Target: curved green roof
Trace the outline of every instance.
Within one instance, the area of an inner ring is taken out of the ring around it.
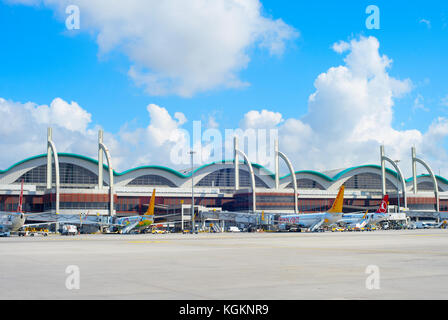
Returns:
[[[320,172],[311,170],[303,170],[294,172],[296,174],[309,174],[317,176],[321,178],[330,182],[334,181],[333,180],[333,179],[326,175]],[[280,178],[281,179],[279,180],[288,178],[292,174],[288,174],[284,176]]]
[[[161,166],[149,166],[145,167],[140,167],[128,170],[121,173],[119,173],[114,170],[113,171],[114,175],[117,176],[123,175],[131,171],[133,171],[144,168],[151,168],[165,170],[180,176],[185,177],[185,176],[173,169]],[[71,153],[58,153],[59,158],[60,157],[69,157],[81,159],[92,163],[96,165],[98,165],[98,160],[85,156]],[[18,162],[8,168],[8,169],[4,170],[0,170],[0,174],[6,173],[7,172],[20,164],[40,158],[47,157],[47,154],[40,154],[42,155],[33,156]],[[103,164],[103,167],[107,170],[110,168],[105,164]]]
[[[296,171],[295,174],[299,174],[303,173],[315,175],[321,178],[330,182],[333,182],[337,180],[343,175],[351,171],[361,168],[371,167],[372,168],[381,169],[381,166],[377,165],[359,165],[361,166],[356,166],[345,169],[342,170],[332,177],[329,176],[323,173],[317,171],[309,170]],[[397,175],[396,171],[394,171],[388,168],[385,168],[387,172],[393,175]],[[292,174],[289,174],[279,179],[283,179],[288,177]]]
[[[185,179],[191,177],[192,174],[215,164],[228,163],[232,163],[234,160],[220,160],[203,165],[197,168],[188,174],[184,174],[174,169],[168,167],[155,165],[153,166],[142,166],[124,171],[119,173],[113,170],[113,174],[116,176],[121,176],[134,171],[144,169],[156,169],[165,171]],[[310,174],[321,178],[329,182],[333,182],[337,180],[346,173],[359,168],[369,168],[381,169],[381,166],[377,165],[359,165],[361,166],[356,166],[342,170],[332,177],[320,172],[311,170],[306,170],[296,171],[295,174]],[[92,163],[98,166],[98,161],[92,158],[86,156],[70,153],[58,153],[58,157],[69,157],[81,159]],[[46,154],[42,154],[36,156],[30,157],[14,164],[5,170],[0,170],[0,174],[4,174],[15,167],[26,162],[45,157],[48,155]],[[252,162],[252,166],[258,169],[265,171],[270,178],[275,179],[275,174],[264,166]],[[448,185],[448,180],[445,178],[440,176],[436,176],[438,180]],[[387,172],[392,175],[397,175],[397,172],[386,167]],[[287,174],[279,179],[287,179],[291,174]],[[406,182],[413,181],[412,177],[405,180]],[[108,171],[108,166],[103,163],[103,167]],[[425,174],[417,176],[419,177],[430,176]],[[244,163],[243,159],[240,163]]]
[[[448,184],[448,180],[446,178],[436,175],[435,174],[436,179],[444,183],[444,184]],[[417,176],[417,179],[421,177],[430,177],[430,174],[422,174]],[[413,181],[413,177],[409,177],[411,178],[406,179],[406,183],[407,182]]]
[[[192,174],[197,172],[205,168],[216,164],[229,163],[233,162],[233,160],[222,160],[218,161],[215,161],[201,166],[195,169],[191,172],[188,174],[184,174],[180,172],[170,168],[162,166],[143,166],[131,169],[128,170],[121,173],[116,173],[116,175],[123,175],[128,173],[134,171],[142,169],[158,169],[170,172],[171,173],[176,175],[181,178],[187,178],[191,177]],[[263,170],[265,170],[271,178],[274,178],[274,173],[273,173],[263,166],[255,163],[251,163],[253,167]],[[240,161],[240,163],[244,164],[244,161]]]
[[[47,154],[42,154],[40,155],[39,155],[27,158],[14,164],[5,170],[0,170],[0,174],[6,173],[7,172],[20,164],[40,158],[47,157]],[[61,156],[77,158],[91,162],[97,165],[98,161],[88,157],[76,154],[68,153],[58,153],[59,158]],[[108,165],[102,165],[107,169],[108,169]]]
[[[361,168],[373,168],[382,170],[380,165],[361,165],[359,166],[355,166],[344,170],[338,173],[334,176],[332,177],[333,181],[337,180],[343,175],[351,171]],[[386,167],[386,172],[391,173],[389,174],[397,176],[397,172],[393,170]]]
[[[157,169],[169,172],[181,178],[187,178],[191,177],[192,173],[195,173],[207,167],[215,164],[224,163],[229,163],[234,161],[224,160],[220,160],[222,161],[217,161],[207,164],[201,166],[197,168],[192,172],[186,175],[174,169],[168,167],[155,165],[151,166],[142,166],[135,168],[130,169],[119,173],[113,170],[114,176],[121,176],[134,171],[144,169]],[[70,153],[58,153],[58,157],[69,157],[81,159],[92,163],[98,166],[98,160],[86,156]],[[47,154],[42,154],[30,157],[16,163],[11,166],[5,170],[0,170],[0,174],[5,173],[17,166],[26,162],[31,161],[35,159],[47,157]],[[255,163],[251,163],[253,167],[266,171],[268,175],[274,178],[274,173],[273,173],[263,166]],[[103,166],[108,171],[108,166],[104,163]],[[244,161],[240,161],[240,163],[244,164]]]
[[[114,175],[117,176],[121,176],[134,171],[145,169],[156,169],[169,172],[181,178],[186,178],[187,176],[173,169],[166,167],[162,166],[158,166],[154,165],[155,166],[141,166],[136,168],[130,169],[120,173],[116,173],[114,170]]]

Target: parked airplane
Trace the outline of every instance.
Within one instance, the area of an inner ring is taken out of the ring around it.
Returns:
[[[155,224],[154,210],[155,208],[155,195],[156,191],[154,188],[150,202],[148,208],[145,214],[141,217],[140,215],[127,217],[117,218],[110,226],[114,228],[118,228],[120,233],[128,233],[135,230],[139,231],[147,228]],[[156,218],[165,218],[173,216],[178,216],[178,214],[169,214],[167,215],[159,216]],[[170,221],[170,223],[177,223],[182,221]]]
[[[20,230],[20,229],[24,227],[28,227],[44,225],[48,225],[52,223],[25,224],[26,217],[30,215],[23,213],[23,187],[24,183],[22,180],[19,202],[16,212],[6,212],[0,211],[0,237],[6,237],[10,236],[12,232],[16,232]]]
[[[332,207],[326,212],[305,214],[284,215],[279,218],[279,224],[284,226],[289,225],[294,225],[305,228],[309,228],[310,231],[314,231],[324,225],[331,225],[337,222],[342,219],[342,212],[344,196],[344,185],[342,185],[339,190],[338,194],[333,203]]]
[[[365,214],[344,214],[342,218],[339,223],[356,228],[362,228],[369,224],[375,224],[384,220],[387,219],[388,207],[388,202],[389,196],[385,195],[380,204],[378,210],[374,213],[370,214],[369,215],[367,211]]]
[[[127,217],[117,218],[113,225],[119,229],[121,233],[128,233],[132,230],[136,229],[141,230],[139,229],[144,229],[154,224],[155,197],[156,189],[154,189],[150,201],[148,208],[145,214],[141,217],[140,215]]]

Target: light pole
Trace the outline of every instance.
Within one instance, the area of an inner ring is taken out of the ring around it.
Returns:
[[[397,205],[398,203],[397,213],[399,213],[400,209],[400,199],[399,190],[398,175],[398,171],[396,172],[397,180]],[[401,161],[399,160],[394,160],[394,161],[397,165],[398,167],[398,163]]]
[[[191,156],[191,177],[192,195],[191,213],[192,229],[191,233],[194,234],[195,232],[195,219],[194,200],[194,170],[193,159],[194,155],[196,152],[192,150],[189,152]]]

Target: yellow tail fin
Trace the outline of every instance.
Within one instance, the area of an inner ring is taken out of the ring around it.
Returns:
[[[344,196],[344,191],[345,187],[346,186],[342,185],[339,190],[338,194],[332,206],[328,212],[333,213],[342,213]]]
[[[155,197],[156,189],[153,189],[152,197],[151,197],[149,205],[146,214],[145,212],[145,216],[152,215],[154,215],[155,201]]]
[[[368,210],[367,210],[362,219],[365,219],[368,213]]]

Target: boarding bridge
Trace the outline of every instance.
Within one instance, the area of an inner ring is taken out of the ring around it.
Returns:
[[[325,221],[325,219],[321,219],[321,220],[310,228],[310,231],[313,232],[319,229]]]
[[[387,220],[392,221],[406,221],[407,219],[407,214],[403,212],[397,212],[399,213],[393,212],[391,213],[389,213]]]
[[[435,219],[439,218],[440,214],[439,212],[433,211],[417,211],[413,210],[411,211],[407,211],[406,213],[408,217],[413,218],[426,218]]]
[[[211,219],[209,220],[230,221],[236,223],[244,224],[249,225],[270,225],[274,224],[274,219],[275,215],[271,214],[252,213],[242,212],[226,212],[228,211],[220,212],[214,212],[216,211],[210,212],[205,211],[200,213],[200,217],[204,220]]]
[[[122,234],[127,234],[133,230],[139,223],[141,221],[137,221],[133,223],[128,225],[124,228],[121,231]]]
[[[212,228],[214,232],[219,233],[223,232],[222,231],[222,230],[217,224],[213,224]]]

